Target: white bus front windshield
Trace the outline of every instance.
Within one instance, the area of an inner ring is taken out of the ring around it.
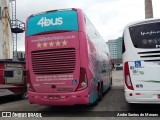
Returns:
[[[160,22],[156,22],[158,23],[152,23],[140,25],[129,27],[130,34],[133,44],[135,48],[144,48],[142,49],[146,48],[147,49],[160,48]]]

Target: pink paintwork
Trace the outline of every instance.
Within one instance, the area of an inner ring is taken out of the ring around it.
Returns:
[[[26,48],[26,64],[28,87],[28,98],[30,103],[33,103],[45,105],[65,105],[86,104],[90,104],[94,103],[97,99],[97,95],[99,84],[103,85],[103,79],[107,79],[109,82],[111,72],[106,76],[102,76],[102,78],[97,78],[96,73],[98,67],[100,62],[105,62],[106,65],[110,65],[110,58],[105,54],[97,48],[92,43],[87,36],[86,31],[86,27],[84,19],[84,15],[81,9],[72,9],[77,11],[78,17],[79,30],[76,33],[76,31],[53,33],[45,34],[30,36],[31,37],[26,36],[26,42],[25,40]],[[100,55],[103,61],[98,60]],[[81,84],[81,82],[85,83],[87,84]],[[102,75],[97,75],[100,77]]]

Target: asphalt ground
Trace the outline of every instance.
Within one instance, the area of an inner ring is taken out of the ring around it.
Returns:
[[[133,114],[134,112],[139,114],[138,115],[142,113],[146,114],[151,113],[157,114],[157,111],[160,111],[160,105],[158,104],[128,104],[125,100],[123,86],[123,72],[121,71],[113,71],[113,84],[111,89],[104,94],[103,99],[103,100],[96,105],[85,105],[65,106],[56,107],[52,106],[46,106],[34,104],[30,104],[27,100],[21,100],[19,96],[11,96],[1,97],[0,100],[0,112],[9,111],[22,113],[27,112],[36,112],[41,113],[43,117],[41,118],[29,118],[32,119],[39,119],[44,120],[42,119],[69,120],[74,119],[79,120],[77,119],[84,120],[103,120],[107,119],[112,120],[135,120],[139,119],[144,120],[152,120],[150,119],[159,120],[160,118],[158,117],[137,117],[133,115],[132,117],[125,116],[121,117],[117,117],[119,113],[120,114],[124,113],[124,115],[127,114]],[[0,118],[1,119],[18,119],[16,118]],[[26,119],[28,118],[24,118],[22,119]]]

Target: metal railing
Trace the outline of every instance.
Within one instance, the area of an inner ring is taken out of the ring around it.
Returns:
[[[23,33],[25,29],[25,23],[21,21],[16,19],[17,20],[11,20],[11,29],[13,33]]]

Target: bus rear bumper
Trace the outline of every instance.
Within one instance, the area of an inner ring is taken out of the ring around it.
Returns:
[[[146,104],[144,103],[149,104],[160,104],[160,91],[138,91],[126,90],[125,93],[125,98],[128,103],[143,103]]]
[[[83,90],[81,91],[76,92],[64,93],[40,93],[29,91],[28,92],[28,99],[31,104],[36,104],[56,106],[67,106],[79,104],[89,104],[89,96],[88,92],[85,91],[87,90]]]

